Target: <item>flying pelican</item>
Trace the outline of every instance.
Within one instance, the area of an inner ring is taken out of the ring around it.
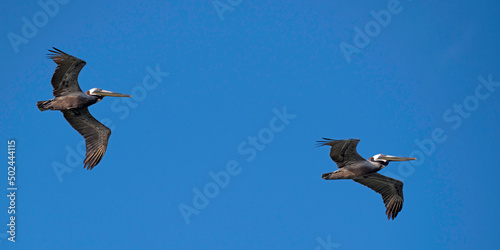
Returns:
[[[326,141],[318,141],[318,146],[322,146],[326,145],[331,146],[330,157],[337,165],[339,169],[333,172],[322,174],[322,178],[327,180],[344,179],[351,179],[369,188],[382,195],[383,201],[386,207],[386,214],[389,219],[394,219],[401,210],[403,205],[403,184],[401,181],[376,173],[380,170],[387,166],[390,161],[403,161],[416,160],[416,158],[399,157],[381,154],[378,154],[366,160],[358,154],[356,149],[359,139],[335,140],[323,138]]]
[[[89,170],[93,169],[101,160],[106,150],[111,130],[93,117],[89,112],[88,107],[102,100],[105,96],[124,97],[132,97],[129,95],[121,94],[96,88],[92,88],[84,93],[80,88],[77,80],[79,72],[86,64],[86,62],[53,47],[54,50],[49,50],[48,57],[54,61],[57,65],[56,69],[51,81],[55,98],[47,101],[38,101],[37,106],[41,111],[50,110],[58,110],[62,112],[65,118],[75,130],[76,130],[85,138],[86,146],[86,157],[84,161],[84,166]]]

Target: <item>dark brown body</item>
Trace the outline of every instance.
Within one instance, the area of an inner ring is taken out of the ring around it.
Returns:
[[[84,93],[80,93],[82,94],[75,95],[59,96],[47,101],[41,101],[37,102],[37,106],[41,111],[50,110],[68,110],[78,108],[84,108],[92,105],[96,103],[102,99],[97,96],[91,96]]]
[[[335,171],[330,173],[326,173],[322,175],[323,179],[331,180],[336,179],[351,179],[369,174],[375,173],[382,169],[384,165],[378,162],[373,162],[365,160],[364,161],[352,162],[345,165],[341,168]]]

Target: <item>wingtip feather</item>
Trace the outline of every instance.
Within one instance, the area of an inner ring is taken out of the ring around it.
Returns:
[[[333,139],[329,139],[329,138],[322,137],[323,140],[316,141],[316,146],[314,147],[319,147],[327,145],[329,142],[333,141]]]

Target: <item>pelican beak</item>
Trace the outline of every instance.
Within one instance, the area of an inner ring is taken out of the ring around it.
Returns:
[[[105,90],[100,90],[95,92],[96,95],[105,96],[122,97],[132,97],[129,95],[118,93],[113,92]]]
[[[416,158],[402,157],[386,155],[382,156],[381,156],[378,158],[384,160],[389,161],[404,161],[417,160]]]

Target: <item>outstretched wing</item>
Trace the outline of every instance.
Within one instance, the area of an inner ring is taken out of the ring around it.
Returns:
[[[54,61],[57,65],[57,66],[51,81],[53,88],[53,95],[56,97],[66,95],[73,93],[81,93],[82,91],[79,86],[78,81],[78,76],[80,71],[86,64],[86,62],[82,60],[68,54],[58,49],[53,47],[54,50],[49,50],[48,57]]]
[[[89,112],[87,108],[80,108],[78,109],[74,109],[62,111],[66,120],[69,122],[72,127],[76,130],[85,138],[86,146],[86,157],[84,161],[84,167],[90,170],[94,168],[101,160],[106,150],[111,130],[94,118]]]
[[[333,161],[337,163],[338,168],[342,168],[349,162],[362,161],[366,160],[358,154],[356,148],[360,140],[358,139],[336,140],[325,138],[323,137],[324,141],[318,141],[318,146],[322,146],[327,145],[331,146],[330,156]]]
[[[355,178],[353,180],[363,185],[368,187],[378,193],[382,195],[383,201],[386,207],[386,214],[388,217],[388,219],[394,219],[397,215],[402,209],[403,203],[403,184],[401,181],[391,178],[385,176],[377,173],[373,173],[375,174],[371,174]]]

